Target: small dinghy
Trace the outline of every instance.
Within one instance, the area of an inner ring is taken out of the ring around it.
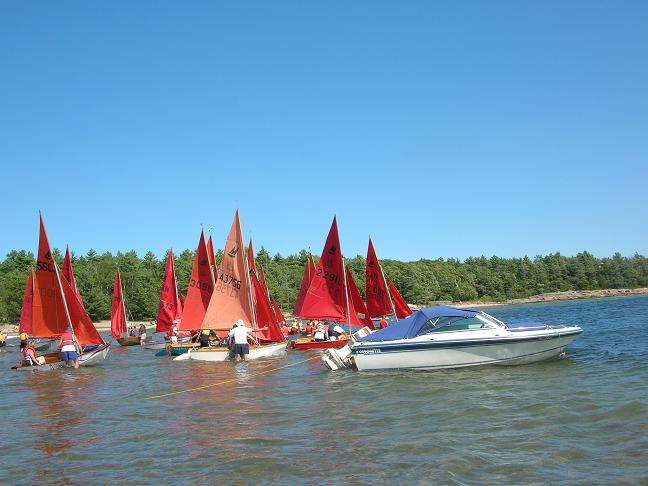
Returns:
[[[33,279],[33,295],[31,301],[30,333],[31,337],[44,339],[58,338],[70,328],[75,335],[82,351],[79,355],[79,365],[88,365],[97,363],[105,358],[109,350],[110,345],[105,342],[97,330],[84,308],[77,290],[73,289],[68,279],[62,276],[52,255],[43,221],[41,215],[40,220],[40,231],[36,270]],[[25,366],[21,355],[21,364],[12,368],[19,370],[46,370],[59,368],[65,364],[59,361],[60,357],[59,352],[43,355],[40,360],[46,364],[39,366]]]

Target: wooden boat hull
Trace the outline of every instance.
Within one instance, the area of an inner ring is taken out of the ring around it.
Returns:
[[[178,356],[187,353],[189,350],[201,347],[199,343],[179,343],[175,344],[167,344],[165,347],[166,354],[170,356]]]
[[[40,366],[15,366],[11,368],[22,371],[48,371],[65,367],[65,362],[61,360],[59,352],[42,355],[46,362]],[[108,344],[104,344],[93,350],[82,354],[79,358],[79,366],[91,366],[97,364],[105,359],[109,351],[110,345]]]
[[[131,336],[127,336],[116,340],[122,346],[132,346],[139,345],[140,343],[140,339],[139,337]]]
[[[319,349],[336,348],[340,348],[344,346],[349,342],[348,338],[331,341],[316,341],[310,337],[305,338],[301,338],[291,341],[290,345],[292,349],[300,350],[311,349]]]
[[[232,357],[231,353],[228,347],[216,347],[192,349],[188,354],[188,359],[197,361],[220,362],[229,361]],[[286,342],[279,343],[263,344],[259,346],[250,346],[250,352],[248,356],[248,360],[285,355],[286,351]]]

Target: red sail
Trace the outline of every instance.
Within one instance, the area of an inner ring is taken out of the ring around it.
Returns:
[[[298,295],[293,311],[293,315],[300,316],[301,311],[306,294],[315,274],[315,265],[311,254],[310,253],[307,262],[305,266],[300,289]]]
[[[268,329],[255,334],[261,342],[284,342],[285,338],[278,324],[274,311],[261,282],[254,272],[250,271],[250,278],[254,294],[255,314],[256,321],[254,328],[259,328],[268,327]]]
[[[182,317],[182,303],[180,294],[177,288],[177,283],[175,273],[172,248],[169,252],[165,268],[164,280],[163,280],[157,317],[156,332],[167,332],[172,325],[174,320],[180,320]]]
[[[33,304],[34,286],[33,271],[30,269],[26,283],[23,297],[20,320],[19,327],[19,333],[25,332],[30,335],[32,334]]]
[[[247,249],[247,254],[248,266],[249,270],[255,273],[256,275],[257,271],[255,257],[255,255],[253,247],[252,239],[250,239],[249,245]]]
[[[285,322],[285,318],[275,300],[273,298],[272,300],[272,304],[275,316],[278,323],[281,323]]]
[[[364,301],[363,301],[356,284],[350,271],[347,266],[346,271],[346,280],[351,318],[351,325],[359,327],[367,326],[371,329],[374,329],[374,325],[368,314]]]
[[[128,328],[124,303],[122,285],[120,273],[118,272],[115,277],[111,313],[111,334],[113,338],[117,340],[127,333],[127,328]]]
[[[68,282],[64,279],[61,279],[61,284],[69,313],[72,328],[78,340],[81,345],[103,344],[104,342],[87,313]]]
[[[396,313],[397,318],[402,319],[407,317],[412,314],[411,310],[404,299],[399,292],[396,287],[390,279],[388,283],[391,295],[394,302]]]
[[[391,303],[384,276],[375,252],[371,239],[369,239],[366,262],[366,290],[367,308],[370,317],[379,317],[394,313]]]
[[[263,267],[260,267],[260,281],[268,298],[269,299],[270,299],[270,295],[265,276],[265,273]]]
[[[322,254],[311,283],[307,290],[299,316],[306,319],[322,319],[338,321],[346,320],[346,312],[347,304],[341,247],[340,248],[336,218],[334,218]]]
[[[52,255],[43,221],[41,215],[40,225],[39,245],[34,282],[33,308],[32,331],[31,335],[35,337],[54,337],[64,333],[69,324],[65,306],[61,283],[58,273],[58,269]]]
[[[217,282],[212,297],[200,328],[205,329],[216,329],[221,330],[221,335],[239,319],[249,325],[254,324],[250,281],[238,210],[237,210],[225,244]]]
[[[83,302],[75,280],[71,259],[69,251],[69,247],[66,246],[66,251],[63,263],[61,269],[61,274],[70,285],[73,290],[83,305]]]
[[[188,331],[200,329],[214,289],[208,251],[203,231],[201,231],[198,247],[195,254],[193,267],[185,302],[182,317],[178,329]]]
[[[215,286],[217,273],[216,266],[215,254],[213,246],[213,241],[210,233],[207,243],[207,253],[209,260],[211,274],[212,280],[212,286]]]

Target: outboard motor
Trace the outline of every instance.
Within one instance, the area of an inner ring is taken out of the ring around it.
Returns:
[[[356,342],[356,340],[366,336],[373,332],[371,329],[366,326],[352,334],[349,343],[343,347],[338,349],[334,348],[325,349],[322,359],[324,363],[331,371],[335,371],[344,368],[352,367],[354,364],[352,358],[351,345]]]

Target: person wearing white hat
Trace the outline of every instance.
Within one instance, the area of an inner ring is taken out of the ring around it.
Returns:
[[[241,359],[245,362],[249,354],[249,349],[248,336],[253,332],[266,330],[268,327],[255,330],[245,326],[245,323],[240,319],[236,321],[233,329],[229,331],[228,336],[234,338],[234,344],[232,349],[234,357],[237,362]]]

